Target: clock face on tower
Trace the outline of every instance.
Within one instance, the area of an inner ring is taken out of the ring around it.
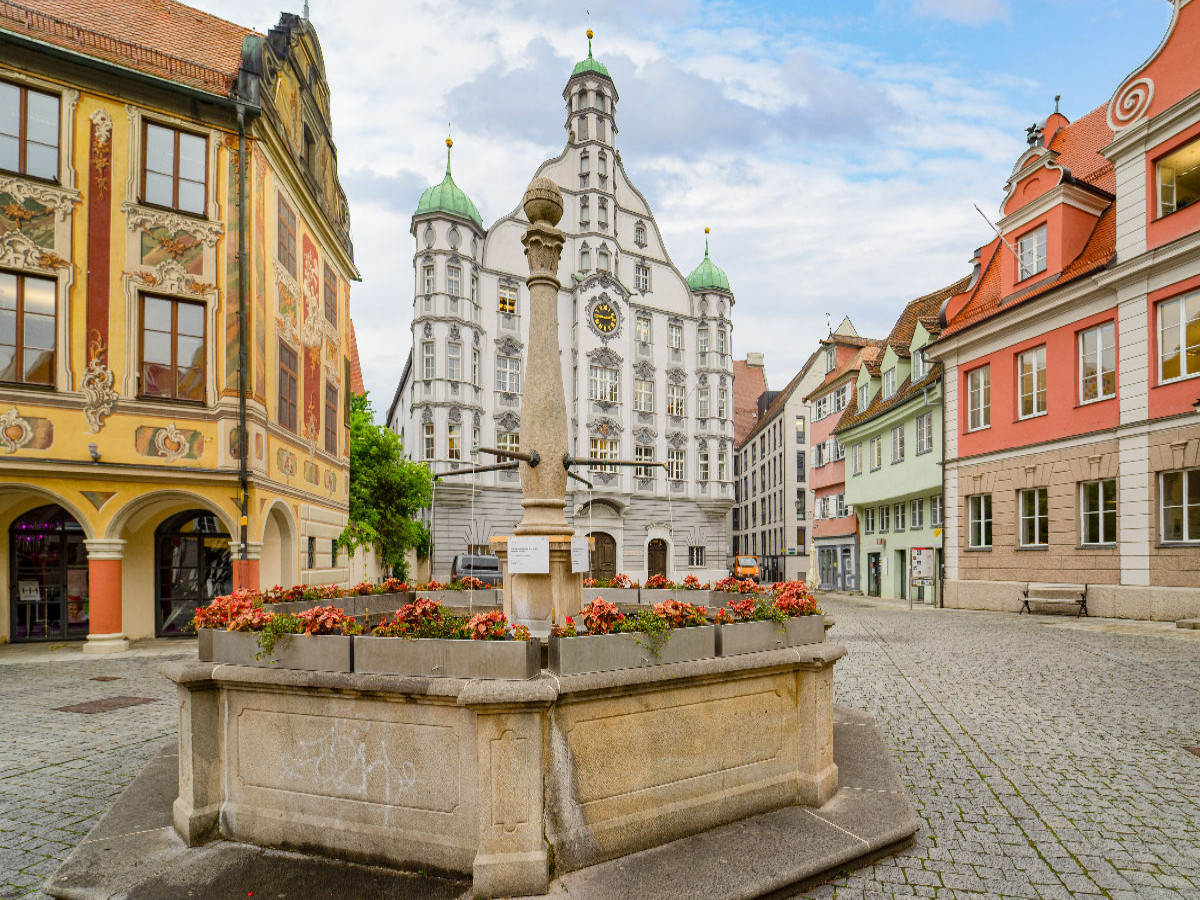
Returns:
[[[592,309],[592,321],[595,327],[603,334],[611,334],[617,326],[618,322],[617,313],[608,302],[600,302]]]

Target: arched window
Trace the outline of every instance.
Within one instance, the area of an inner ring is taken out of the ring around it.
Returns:
[[[635,243],[641,246],[645,246],[647,242],[646,239],[646,230],[645,226],[642,222],[638,222],[635,227]]]
[[[155,532],[155,567],[156,631],[159,635],[182,634],[196,607],[210,602],[214,597],[231,593],[232,583],[230,536],[217,516],[208,510],[194,509],[173,516],[159,525]]]

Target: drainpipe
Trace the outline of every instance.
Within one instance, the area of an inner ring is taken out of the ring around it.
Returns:
[[[238,416],[241,445],[239,464],[240,525],[240,557],[243,579],[248,568],[248,467],[249,441],[247,416],[248,360],[247,320],[246,207],[246,187],[247,149],[245,129],[245,106],[238,102],[237,109],[239,158],[238,175],[238,304],[238,391],[239,399]]]
[[[937,604],[938,608],[944,608],[944,566],[946,517],[946,485],[945,446],[947,430],[946,412],[945,405],[946,381],[945,364],[943,364],[941,415],[943,431],[942,441],[940,447],[940,457],[941,497],[943,506],[941,548],[941,561],[936,574],[938,587],[937,594]]]

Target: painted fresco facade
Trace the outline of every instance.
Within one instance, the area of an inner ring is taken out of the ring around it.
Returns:
[[[1030,132],[1030,145],[1009,177],[999,227],[1008,245],[996,240],[978,252],[976,272],[967,290],[947,300],[940,318],[945,330],[931,351],[946,367],[946,605],[1016,610],[1025,581],[1089,584],[1088,607],[1091,614],[1171,620],[1200,615],[1200,331],[1200,145],[1200,77],[1195,66],[1195,49],[1200,43],[1200,2],[1176,0],[1168,35],[1149,60],[1122,82],[1108,103],[1072,124],[1057,112]]]
[[[728,573],[729,511],[733,503],[733,295],[727,276],[707,257],[686,277],[672,261],[648,203],[629,179],[616,144],[617,89],[604,66],[589,55],[571,74],[563,91],[568,139],[562,154],[541,164],[534,176],[550,178],[562,191],[565,208],[559,227],[566,237],[560,265],[559,324],[571,451],[574,456],[666,463],[667,467],[580,469],[595,489],[568,481],[567,516],[578,532],[596,537],[591,572],[601,578],[621,571],[638,581],[657,573],[678,581],[692,573],[705,582]],[[435,472],[497,461],[474,447],[518,448],[521,429],[521,391],[529,323],[526,261],[521,239],[527,225],[521,205],[485,229],[478,211],[453,180],[448,159],[445,180],[424,192],[413,218],[415,288],[411,351],[387,417],[411,457],[427,461]],[[431,519],[433,576],[447,578],[454,554],[489,551],[489,537],[510,534],[521,516],[519,475],[511,471],[447,478],[436,485]]]
[[[235,586],[345,581],[348,561],[331,547],[346,522],[348,461],[349,282],[356,279],[345,198],[338,183],[323,62],[312,25],[288,14],[265,36],[181,6],[143,0],[112,11],[105,30],[74,26],[70,39],[62,39],[62,2],[50,20],[33,1],[19,22],[0,18],[0,105],[15,103],[24,126],[16,157],[0,156],[0,317],[0,485],[0,640],[88,638],[87,649],[120,649],[127,639],[178,633],[199,601]],[[246,433],[238,426],[242,308],[245,325]],[[240,475],[243,454],[247,478],[243,554]],[[239,145],[238,107],[244,112],[245,150]]]

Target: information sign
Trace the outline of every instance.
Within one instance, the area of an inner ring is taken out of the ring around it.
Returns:
[[[548,574],[550,570],[549,563],[549,537],[523,537],[513,536],[508,539],[508,573],[513,574]]]

